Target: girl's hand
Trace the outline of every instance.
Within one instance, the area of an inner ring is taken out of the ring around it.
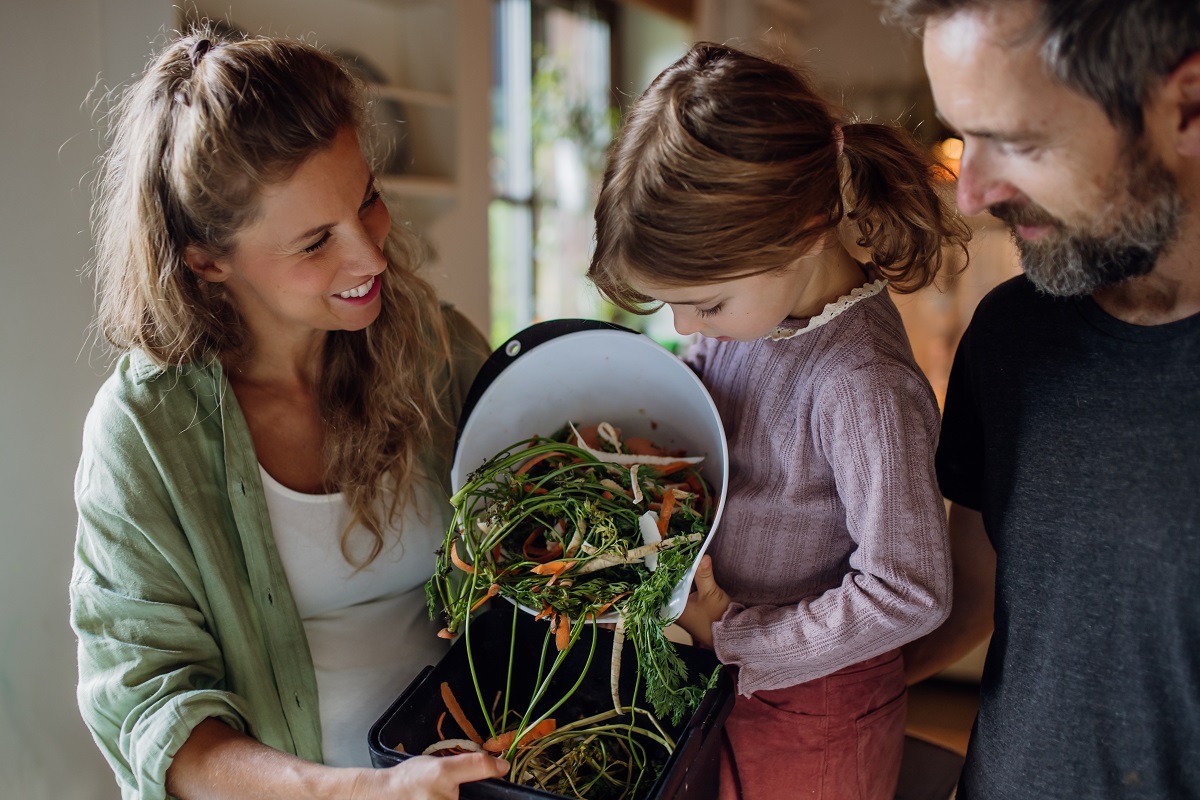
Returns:
[[[420,756],[406,760],[394,767],[383,769],[364,769],[356,776],[348,796],[352,800],[458,800],[460,784],[490,778],[502,777],[509,769],[508,762],[485,753],[471,753],[444,757]]]
[[[701,560],[694,577],[694,590],[689,596],[685,609],[676,623],[691,635],[695,644],[710,649],[712,648],[712,624],[722,618],[731,602],[730,597],[717,584],[713,575],[711,559],[706,554]]]

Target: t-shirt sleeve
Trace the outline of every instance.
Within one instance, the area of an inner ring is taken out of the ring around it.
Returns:
[[[974,321],[964,334],[957,349],[948,383],[940,440],[935,461],[939,485],[943,496],[953,502],[976,511],[982,511],[983,495],[984,441],[978,398],[974,382],[973,345],[976,326]]]

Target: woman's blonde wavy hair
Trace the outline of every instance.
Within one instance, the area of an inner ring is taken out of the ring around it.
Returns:
[[[111,142],[98,171],[93,219],[99,333],[117,350],[141,349],[161,365],[205,364],[244,356],[255,347],[237,309],[222,287],[199,278],[184,263],[185,248],[193,244],[218,257],[230,253],[236,234],[256,219],[262,188],[290,177],[303,161],[330,145],[338,132],[349,125],[370,141],[363,87],[335,58],[307,42],[280,38],[224,36],[202,27],[171,42],[152,59],[143,76],[119,97],[107,117]],[[432,287],[416,274],[421,250],[411,234],[394,225],[385,248],[390,279],[382,281],[382,310],[377,320],[361,332],[332,331],[326,339],[318,392],[319,411],[326,426],[325,461],[326,485],[344,493],[353,517],[375,536],[374,548],[361,564],[350,558],[345,530],[340,545],[348,560],[365,567],[384,546],[384,530],[401,505],[410,500],[430,441],[450,424],[442,412],[450,349],[445,320]]]
[[[854,241],[868,252],[874,265],[897,291],[910,292],[929,284],[951,260],[947,248],[964,248],[970,232],[937,182],[947,172],[901,128],[871,123],[842,124],[838,114],[798,70],[725,46],[701,42],[657,77],[635,104],[611,150],[596,208],[596,246],[588,274],[599,290],[622,309],[648,314],[653,300],[632,289],[629,278],[640,277],[661,285],[690,285],[721,282],[787,268],[799,254],[845,222]],[[844,156],[838,156],[839,130]]]

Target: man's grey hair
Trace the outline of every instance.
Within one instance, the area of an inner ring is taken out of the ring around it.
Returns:
[[[1041,39],[1041,58],[1049,73],[1071,89],[1097,102],[1114,125],[1136,139],[1144,132],[1144,108],[1159,83],[1192,54],[1200,51],[1200,0],[881,0],[885,19],[920,33],[928,23],[967,10],[999,9],[1004,5],[1031,1],[1039,10],[1038,27],[1028,33]]]

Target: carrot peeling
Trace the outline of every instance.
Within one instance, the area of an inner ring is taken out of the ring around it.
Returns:
[[[551,576],[546,585],[553,584],[563,573],[575,565],[575,561],[560,560],[539,564],[531,568],[531,572],[540,575],[547,575]]]
[[[518,748],[527,746],[533,742],[548,735],[556,730],[556,721],[552,719],[544,719],[527,730],[517,743]],[[503,753],[511,747],[517,732],[515,730],[503,733],[496,737],[490,739],[483,744],[483,749],[488,752],[495,753]]]
[[[465,735],[475,744],[482,745],[483,740],[467,718],[447,682],[442,682],[440,687],[442,697],[450,713]]]
[[[668,491],[663,495],[661,510],[657,522],[659,534],[665,536],[668,528],[670,516],[675,506],[675,497],[673,491]]]
[[[461,570],[469,574],[474,574],[475,570],[473,566],[463,561],[457,552],[457,537],[451,543],[449,549],[449,553],[452,563]]]
[[[498,594],[500,590],[499,584],[492,584],[487,591],[485,595],[478,600],[472,605],[471,610],[473,612],[475,611],[490,599]]]
[[[597,609],[594,613],[598,616],[602,614],[620,600],[629,595],[633,592],[626,591],[615,596]]]
[[[548,560],[559,558],[563,553],[563,547],[561,542],[550,542],[547,547],[541,547],[535,544],[536,540],[543,532],[539,529],[535,529],[527,538],[523,544],[522,551],[527,560],[544,563]]]
[[[524,463],[521,467],[516,470],[514,474],[519,475],[524,475],[535,465],[548,458],[556,456],[561,457],[565,456],[563,452],[552,451],[533,457]]]
[[[656,471],[661,475],[669,475],[694,465],[685,461],[679,461],[662,465],[646,464],[647,467]]]
[[[569,647],[570,637],[570,625],[569,618],[565,615],[560,614],[556,616],[557,622],[557,626],[555,631],[556,647],[559,652],[564,651]]]

